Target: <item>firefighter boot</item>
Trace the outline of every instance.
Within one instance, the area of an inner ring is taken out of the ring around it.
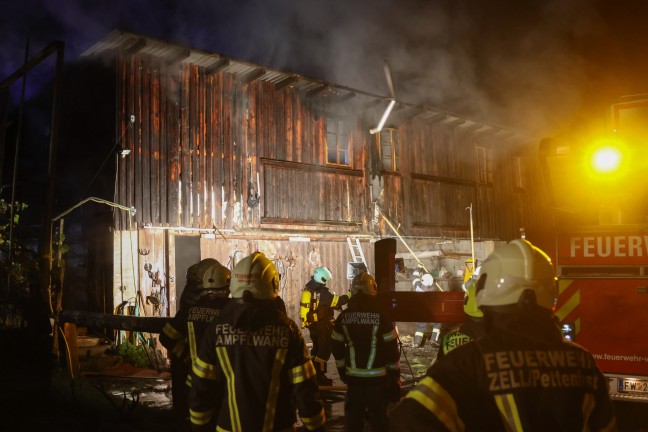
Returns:
[[[432,329],[433,330],[431,338],[431,343],[434,348],[439,348],[440,344],[439,345],[440,328],[436,327]]]
[[[319,386],[331,386],[334,381],[326,376],[327,368],[327,363],[325,360],[315,357],[314,362],[316,370],[316,374],[317,382]]]
[[[417,331],[414,336],[413,341],[414,347],[419,348],[423,346],[425,341],[424,338],[424,333],[422,332]]]

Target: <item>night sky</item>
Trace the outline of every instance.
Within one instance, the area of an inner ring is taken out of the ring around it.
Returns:
[[[115,0],[103,2],[78,0],[54,1],[35,0],[17,1],[4,0],[0,17],[0,80],[21,65],[28,36],[32,56],[56,38],[66,43],[66,62],[72,62],[97,40],[117,28],[221,54],[379,94],[387,94],[382,65],[385,58],[391,65],[398,98],[406,102],[425,103],[476,119],[530,131],[542,136],[552,135],[572,124],[578,118],[600,123],[608,105],[622,95],[648,92],[646,81],[648,34],[644,2],[637,0],[491,0],[487,1],[359,0],[348,1],[284,0]]]

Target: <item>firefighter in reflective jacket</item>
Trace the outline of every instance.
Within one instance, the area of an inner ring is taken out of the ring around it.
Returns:
[[[420,322],[416,324],[413,342],[415,347],[423,347],[429,339],[433,345],[437,346],[440,333],[441,325],[437,323]],[[416,292],[422,292],[437,291],[434,285],[434,280],[431,274],[427,273],[422,266],[418,266],[412,273],[412,290]]]
[[[345,404],[346,431],[364,431],[365,418],[373,431],[388,431],[387,407],[389,401],[398,401],[400,397],[400,355],[397,343],[398,339],[395,328],[380,310],[376,296],[377,292],[375,279],[367,273],[360,273],[353,279],[351,287],[352,297],[347,308],[337,317],[332,337],[333,352],[340,377],[348,386]]]
[[[477,267],[472,276],[463,286],[465,291],[464,300],[464,321],[459,327],[452,330],[445,334],[442,338],[441,345],[436,358],[438,360],[452,350],[466,343],[483,335],[483,312],[477,307],[476,298],[476,286],[481,267]]]
[[[187,399],[191,365],[197,354],[197,347],[207,326],[220,311],[228,300],[230,279],[230,270],[223,266],[216,259],[208,258],[190,267],[187,272],[186,285],[182,295],[181,306],[176,315],[164,327],[160,335],[160,342],[168,350],[171,361],[173,408],[179,419],[186,419],[188,415]]]
[[[279,283],[278,271],[262,253],[256,252],[241,260],[232,271],[231,294],[232,298],[206,331],[197,358],[192,367],[192,385],[189,398],[190,417],[193,431],[292,431],[296,422],[296,407],[306,430],[324,431],[325,415],[316,380],[316,372],[307,352],[299,326],[276,306]]]
[[[609,398],[607,380],[596,366],[593,356],[581,346],[564,339],[554,322],[552,309],[557,295],[555,275],[551,262],[545,253],[525,240],[517,239],[491,253],[482,265],[477,285],[476,303],[484,313],[484,336],[469,342],[451,351],[429,368],[426,375],[406,396],[390,415],[394,431],[585,431],[617,431],[613,407]]]
[[[317,378],[319,385],[328,386],[332,384],[332,380],[326,376],[328,360],[331,354],[331,334],[333,330],[334,310],[338,309],[347,304],[351,296],[350,292],[340,296],[332,293],[326,285],[333,276],[327,267],[317,267],[310,280],[306,285],[302,294],[300,314],[302,318],[302,327],[308,327],[312,344],[311,354],[317,370]]]

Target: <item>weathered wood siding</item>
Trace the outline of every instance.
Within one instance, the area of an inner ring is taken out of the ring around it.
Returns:
[[[211,70],[186,62],[165,60],[142,54],[117,57],[118,131],[121,147],[131,150],[130,155],[118,159],[116,201],[138,210],[132,218],[124,212],[115,213],[118,232],[151,226],[138,240],[142,249],[162,250],[150,255],[164,271],[170,310],[175,310],[173,293],[179,281],[173,267],[174,235],[183,230],[223,230],[232,244],[223,245],[221,240],[209,242],[200,255],[227,261],[259,249],[274,259],[292,263],[285,283],[291,287],[285,294],[290,308],[296,308],[298,294],[315,266],[306,259],[316,249],[323,265],[335,267],[336,286],[346,284],[345,271],[350,255],[343,236],[357,234],[394,235],[378,214],[377,209],[396,225],[401,235],[417,238],[468,238],[470,234],[470,214],[467,208],[472,204],[475,238],[508,240],[519,236],[520,228],[530,229],[543,223],[538,199],[539,185],[534,147],[515,147],[520,143],[484,133],[479,124],[447,120],[448,116],[417,116],[396,121],[400,145],[400,165],[398,171],[380,171],[381,161],[369,149],[378,137],[368,133],[379,110],[323,103],[314,95],[233,72]],[[327,164],[327,118],[342,120],[349,125],[349,166]],[[480,182],[477,173],[477,146],[490,149],[494,161],[492,181]],[[333,238],[308,243],[286,242],[286,235],[316,232]],[[515,157],[523,158],[526,165],[524,187],[515,184]],[[149,284],[149,276],[142,269],[146,256],[138,253],[137,284]],[[249,206],[250,189],[259,189],[259,205]],[[259,230],[259,236],[241,235],[237,231]],[[167,238],[154,228],[166,228],[174,234]]]
[[[260,211],[261,223],[278,224],[323,224],[362,226],[368,202],[364,185],[364,144],[357,134],[350,134],[351,162],[350,166],[331,166],[326,164],[326,118],[310,110],[304,98],[287,88],[276,92],[273,85],[262,81],[243,83],[238,75],[221,73],[209,74],[195,65],[168,65],[151,57],[135,56],[118,60],[119,124],[124,146],[132,153],[119,161],[118,201],[137,208],[135,220],[139,225],[178,226],[197,228],[237,228],[248,223],[249,210]],[[247,200],[251,186],[260,188],[262,200],[259,209],[248,209]],[[120,215],[118,228],[128,229],[129,218]],[[135,115],[135,123],[130,122],[130,115]]]

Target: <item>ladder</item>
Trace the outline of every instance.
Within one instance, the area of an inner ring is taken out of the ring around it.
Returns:
[[[352,240],[350,237],[346,237],[348,243],[352,258],[353,258],[353,262],[359,263],[363,263],[368,270],[368,268],[364,253],[361,246],[360,241],[357,237]]]

